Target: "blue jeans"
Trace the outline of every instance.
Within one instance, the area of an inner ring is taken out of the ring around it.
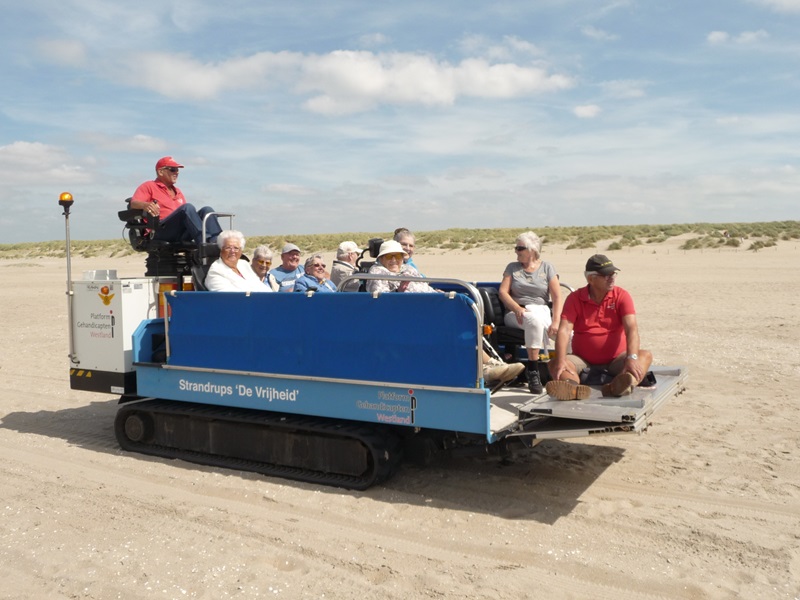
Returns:
[[[192,204],[186,204],[181,206],[161,222],[154,235],[154,239],[172,242],[190,242],[198,244],[202,242],[214,242],[221,231],[217,218],[214,214],[206,221],[206,240],[201,240],[202,230],[202,221],[205,215],[215,211],[210,207],[203,207],[198,212]]]

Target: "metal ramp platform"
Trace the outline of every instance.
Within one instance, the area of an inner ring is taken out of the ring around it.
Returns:
[[[551,398],[545,393],[536,397],[523,390],[504,389],[492,394],[490,413],[491,434],[496,437],[513,436],[526,436],[535,439],[557,439],[583,437],[591,435],[641,432],[647,428],[650,418],[666,402],[684,390],[688,376],[686,367],[651,367],[657,381],[655,388],[637,387],[632,395],[618,398],[603,398],[599,387],[592,387],[590,399],[578,401],[559,401]]]

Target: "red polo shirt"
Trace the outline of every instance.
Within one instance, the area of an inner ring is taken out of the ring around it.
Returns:
[[[168,217],[174,210],[186,203],[186,199],[179,188],[174,187],[176,193],[174,199],[170,193],[166,185],[162,182],[158,180],[144,182],[138,187],[133,194],[132,199],[141,202],[156,202],[159,207],[159,217],[162,221]]]
[[[573,323],[574,331],[572,342],[572,353],[580,357],[589,364],[607,364],[626,349],[626,338],[622,320],[624,316],[635,313],[634,303],[629,293],[620,287],[614,287],[603,299],[599,305],[589,297],[589,287],[587,286],[570,294],[565,301],[561,317]]]

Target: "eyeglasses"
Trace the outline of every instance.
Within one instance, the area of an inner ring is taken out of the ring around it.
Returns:
[[[165,167],[162,169],[168,171],[171,173],[175,174],[179,173],[179,168],[175,167]]]
[[[227,252],[238,252],[242,249],[241,248],[237,246],[225,246],[221,249]]]
[[[607,275],[604,275],[600,273],[594,273],[592,274],[598,277],[604,278],[607,280],[614,279],[617,275],[617,272],[612,273]]]
[[[401,261],[405,260],[403,254],[397,253],[391,253],[393,254],[388,254],[384,255],[385,259],[388,260],[393,260]]]
[[[255,261],[260,265],[265,266],[269,266],[273,263],[272,262],[271,260],[258,259]]]
[[[326,264],[316,263],[312,264],[311,266],[314,268],[326,268]]]
[[[527,250],[528,250],[528,248],[524,246],[515,246],[515,251],[517,252],[521,252]]]

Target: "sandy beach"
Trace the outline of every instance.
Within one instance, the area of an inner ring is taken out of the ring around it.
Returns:
[[[0,374],[0,599],[334,598],[338,599],[483,598],[704,599],[751,598],[800,599],[800,271],[800,244],[794,241],[756,252],[737,249],[682,251],[675,240],[607,253],[622,270],[617,284],[633,293],[643,345],[653,351],[656,365],[688,365],[688,389],[661,409],[644,435],[545,442],[510,464],[491,458],[453,458],[426,469],[405,465],[392,480],[361,493],[121,452],[112,433],[117,397],[69,389],[66,261],[53,259],[1,260],[4,333]],[[509,251],[421,252],[414,259],[426,275],[497,281],[514,253]],[[593,251],[546,247],[544,258],[555,264],[564,281],[580,287],[585,260]],[[71,266],[74,280],[85,270],[115,268],[121,276],[142,276],[145,258],[141,257],[76,259]]]

